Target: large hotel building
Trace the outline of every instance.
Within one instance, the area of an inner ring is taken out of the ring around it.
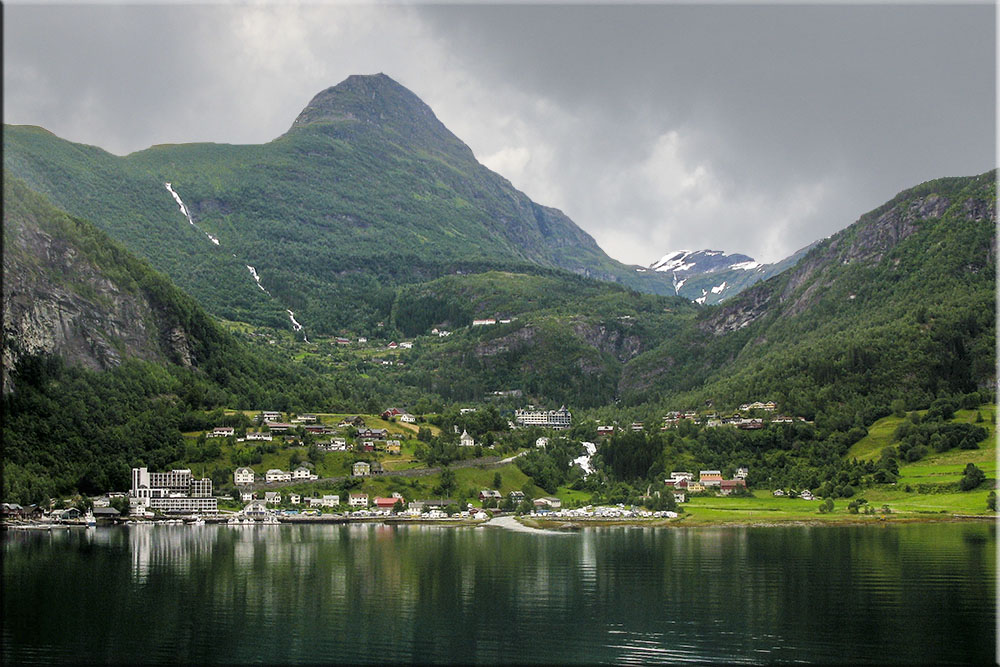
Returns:
[[[146,467],[132,469],[132,487],[130,493],[132,504],[168,513],[184,513],[197,512],[214,513],[218,510],[217,499],[212,496],[212,480],[207,478],[195,479],[190,470],[186,469],[166,472],[149,472]]]
[[[524,410],[515,410],[515,422],[520,426],[538,426],[555,429],[568,429],[571,425],[571,413],[563,406],[558,410],[536,410],[532,409]]]

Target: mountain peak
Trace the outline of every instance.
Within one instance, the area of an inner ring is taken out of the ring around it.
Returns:
[[[411,91],[384,73],[367,75],[352,75],[340,83],[317,93],[294,121],[291,130],[315,125],[354,130],[375,130],[395,135],[393,140],[449,153],[460,153],[463,157],[472,158],[472,151],[446,128],[437,118],[429,106]]]

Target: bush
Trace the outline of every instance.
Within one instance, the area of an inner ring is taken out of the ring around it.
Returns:
[[[962,491],[968,491],[977,488],[985,479],[985,475],[982,470],[977,467],[974,464],[968,463],[964,471],[963,477],[959,483],[959,486]]]

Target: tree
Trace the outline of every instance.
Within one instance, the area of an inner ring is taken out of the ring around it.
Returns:
[[[449,468],[445,467],[441,472],[439,484],[435,490],[438,494],[447,497],[455,490],[456,487],[455,472]]]
[[[819,512],[823,514],[832,512],[834,508],[834,504],[832,498],[828,498],[819,506]]]
[[[397,499],[393,506],[392,511],[393,514],[397,514],[405,510],[404,504],[402,499]]]
[[[986,479],[984,472],[972,463],[968,463],[959,484],[961,491],[968,491],[974,489],[980,485]]]
[[[996,491],[991,490],[987,497],[987,508],[992,511],[996,511]]]
[[[130,509],[130,503],[128,498],[124,496],[119,496],[114,498],[110,502],[110,506],[117,510],[120,514],[121,517],[128,516]]]
[[[502,485],[502,474],[498,471],[494,473],[492,488],[499,490]]]
[[[418,430],[417,437],[418,441],[426,443],[431,441],[431,432],[429,428],[421,426]]]

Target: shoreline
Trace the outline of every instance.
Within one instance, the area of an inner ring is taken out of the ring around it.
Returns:
[[[699,519],[692,517],[664,518],[627,518],[619,519],[600,517],[553,518],[504,515],[485,520],[476,520],[465,517],[424,519],[409,517],[344,517],[340,516],[297,518],[279,517],[279,524],[241,524],[247,527],[270,525],[332,524],[336,525],[374,523],[390,525],[431,525],[465,527],[498,527],[521,532],[567,532],[589,527],[634,527],[676,529],[685,528],[722,528],[819,527],[835,527],[865,525],[879,525],[883,526],[924,523],[949,523],[997,521],[999,516],[950,514],[929,516],[863,515],[827,519],[799,518],[760,520],[752,519]],[[71,523],[51,523],[43,521],[2,521],[2,530],[34,530],[84,528],[85,524]],[[111,522],[99,521],[101,527],[129,525],[187,525],[191,524],[166,524],[164,520],[147,519],[131,520],[127,519]],[[209,519],[205,525],[229,526],[225,520]]]
[[[624,519],[620,520],[601,518],[589,519],[583,518],[561,519],[550,519],[531,517],[518,521],[527,527],[548,530],[574,530],[586,527],[626,526],[675,529],[684,528],[736,528],[747,527],[764,528],[793,526],[798,527],[835,527],[865,525],[892,525],[926,523],[951,523],[997,521],[997,516],[979,515],[941,515],[937,516],[860,516],[856,518],[840,517],[833,519],[822,519],[796,518],[763,520],[743,519],[721,520],[685,518],[681,517],[674,519]]]

